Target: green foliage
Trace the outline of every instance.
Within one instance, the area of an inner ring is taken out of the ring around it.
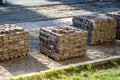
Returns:
[[[63,70],[67,71],[65,72],[70,72],[74,71],[74,68],[75,67],[71,66]]]
[[[55,70],[51,70],[48,72],[43,73],[43,76],[48,78],[52,77],[52,76],[57,78],[59,74],[59,72]]]
[[[61,75],[62,74],[67,74],[67,72],[63,69],[59,70],[58,69],[58,73]]]
[[[22,77],[18,77],[17,80],[26,80],[26,79]]]
[[[32,75],[34,76],[27,77],[26,80],[42,80],[40,76],[41,75]]]
[[[80,80],[82,79],[78,76],[74,76],[73,75],[72,80]]]
[[[92,65],[90,64],[86,64],[88,65],[83,65],[75,67],[74,71],[75,70],[76,71],[80,71],[78,72],[85,70],[92,70]]]
[[[11,80],[15,80],[12,78],[8,79]]]
[[[88,65],[84,65],[85,70],[91,70],[92,69],[92,65],[90,64],[86,64]]]
[[[117,62],[111,59],[111,60],[108,61],[109,64],[113,66],[117,66],[119,64]]]

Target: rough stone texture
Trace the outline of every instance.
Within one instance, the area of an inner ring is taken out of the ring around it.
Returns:
[[[16,57],[25,56],[27,53],[28,55],[29,49],[29,32],[24,30],[24,29],[20,27],[16,27],[15,25],[7,24],[3,25],[0,25],[0,60],[2,60],[11,59]]]
[[[5,80],[3,79],[15,76],[19,76],[25,74],[31,73],[38,72],[50,69],[54,69],[58,67],[61,67],[67,65],[71,65],[77,63],[85,62],[87,61],[100,59],[104,59],[114,56],[119,56],[120,54],[120,41],[117,46],[116,44],[118,43],[113,44],[92,46],[87,46],[87,54],[86,56],[74,58],[62,61],[56,61],[50,58],[43,54],[40,54],[38,51],[38,42],[39,28],[44,27],[51,26],[55,25],[56,26],[60,25],[59,22],[61,23],[65,23],[70,22],[68,23],[72,24],[71,18],[67,18],[69,19],[63,19],[53,20],[43,21],[33,22],[17,23],[16,25],[24,28],[25,29],[29,30],[31,37],[32,35],[31,42],[31,49],[30,56],[26,57],[27,56],[18,58],[12,60],[8,60],[1,62],[0,63],[0,80]]]
[[[117,22],[116,35],[116,39],[120,39],[120,11],[116,12],[112,12],[107,14],[107,15],[112,17],[116,19],[117,21]]]
[[[60,27],[53,27],[41,28],[40,31],[39,39],[40,43],[39,42],[40,48],[40,52],[45,54],[55,59],[56,60],[62,60],[74,57],[82,56],[85,55],[86,51],[86,46],[87,36],[87,32],[85,31],[74,28],[73,28],[66,26],[62,27],[64,26]]]
[[[73,16],[85,14],[91,14],[106,13],[115,11],[119,11],[120,9],[120,2],[94,2],[96,3],[91,3],[77,4],[61,5],[44,6],[31,7],[21,8],[12,8],[0,7],[0,24],[10,23],[30,21],[37,21],[49,19],[61,18],[65,17],[66,18],[70,17],[72,18]]]
[[[88,41],[87,39],[88,45],[94,45],[104,43],[108,43],[113,41],[116,36],[116,24],[117,24],[115,19],[111,17],[104,15],[100,14],[102,15],[85,15],[77,16],[73,17],[73,23],[74,27],[75,27],[88,31]]]
[[[108,2],[113,1],[120,1],[118,0],[3,0],[4,5],[7,6],[16,6],[14,7],[19,6],[33,6],[46,5],[51,5],[60,4],[74,2],[93,2],[94,1],[95,2],[104,1]]]

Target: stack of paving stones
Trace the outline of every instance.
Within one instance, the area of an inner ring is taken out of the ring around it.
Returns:
[[[117,21],[117,22],[116,35],[116,39],[120,39],[120,12],[110,12],[112,13],[108,13],[107,15],[112,17],[116,19]]]
[[[100,14],[102,15],[85,15],[77,16],[73,17],[73,23],[74,27],[82,29],[88,31],[88,37],[87,44],[90,45],[96,45],[104,43],[109,43],[113,42],[114,38],[115,40],[116,34],[116,25],[117,23],[115,19],[111,17],[104,15]]]
[[[12,59],[17,57],[26,56],[28,54],[29,50],[30,40],[29,42],[30,37],[29,36],[29,32],[20,27],[16,27],[15,25],[11,24],[7,24],[3,25],[0,25],[0,61],[8,59]]]
[[[39,42],[40,40],[39,44],[39,48],[41,53],[45,54],[50,57],[54,59],[55,60],[61,61],[62,60],[69,59],[75,57],[84,56],[86,53],[86,49],[87,37],[87,33],[88,35],[87,31],[82,30],[74,28],[68,26],[64,26],[60,27],[62,26],[57,27],[54,26],[50,27],[42,28],[40,29]]]

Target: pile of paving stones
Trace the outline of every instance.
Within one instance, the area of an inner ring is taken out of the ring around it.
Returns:
[[[6,24],[4,25],[0,25],[0,60],[12,59],[16,57],[25,56],[28,54],[29,50],[30,41],[28,40],[30,39],[29,32],[20,27],[16,27],[16,25],[10,24]]]
[[[88,15],[74,16],[73,19],[73,23],[74,27],[82,29],[88,31],[88,39],[87,41],[88,45],[95,45],[103,43],[109,43],[113,41],[115,39],[116,35],[116,27],[117,21],[113,18],[102,14],[100,15]]]
[[[107,15],[112,17],[116,19],[117,21],[117,22],[116,35],[116,39],[120,39],[120,12],[110,12],[112,13],[108,13]]]
[[[39,41],[39,46],[40,52],[47,55],[55,60],[63,60],[68,59],[74,57],[82,56],[86,54],[86,49],[87,35],[87,31],[82,30],[74,28],[67,26],[62,26],[56,27],[58,26],[54,26],[50,27],[42,28],[40,30],[39,39],[40,43]]]

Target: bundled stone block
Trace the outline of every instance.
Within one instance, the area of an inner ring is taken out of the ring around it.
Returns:
[[[20,27],[16,27],[15,25],[11,24],[7,24],[3,25],[0,25],[0,60],[12,59],[13,58],[22,56],[26,56],[28,54],[29,50],[30,40],[29,42],[30,37],[29,36],[29,32]]]
[[[116,20],[114,18],[104,15],[100,14],[102,15],[88,15],[74,16],[73,19],[73,25],[74,27],[82,29],[88,31],[88,39],[87,41],[88,45],[95,45],[105,43],[109,43],[113,41],[116,36]]]
[[[51,27],[41,28],[40,30],[39,39],[40,43],[39,41],[39,46],[40,52],[47,55],[55,60],[63,60],[75,57],[82,56],[86,54],[86,46],[87,36],[87,32],[82,30],[66,26],[53,27],[53,26]]]
[[[120,12],[110,12],[112,13],[108,13],[107,15],[112,17],[116,19],[117,21],[116,34],[116,39],[120,39]]]

